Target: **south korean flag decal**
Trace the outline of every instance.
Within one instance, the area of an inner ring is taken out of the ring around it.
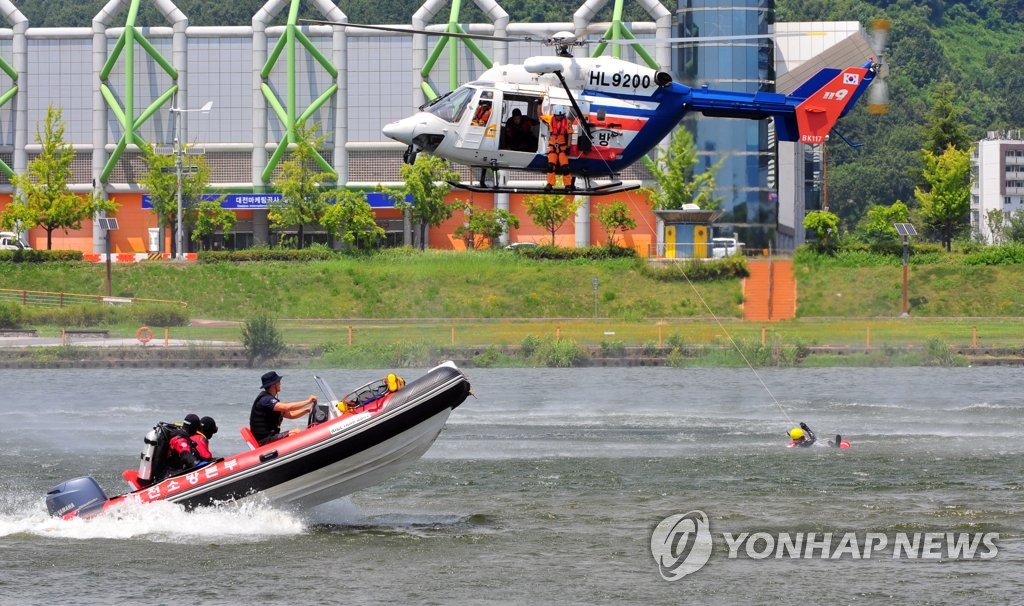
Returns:
[[[856,86],[859,82],[859,75],[855,73],[845,73],[844,76],[844,85],[852,85]]]

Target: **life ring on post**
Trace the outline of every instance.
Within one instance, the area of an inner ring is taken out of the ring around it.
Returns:
[[[153,331],[147,326],[141,326],[137,331],[135,336],[141,343],[145,344],[149,342],[153,337]]]

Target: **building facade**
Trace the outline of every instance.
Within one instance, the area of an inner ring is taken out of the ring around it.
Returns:
[[[677,13],[678,35],[684,38],[709,38],[708,42],[681,45],[676,56],[676,77],[691,88],[706,85],[712,88],[746,93],[773,92],[775,79],[774,46],[771,36],[774,19],[774,0],[680,0]],[[715,195],[721,199],[722,216],[715,226],[720,234],[734,234],[753,248],[763,248],[774,242],[778,219],[775,174],[775,149],[770,138],[771,122],[766,120],[756,121],[732,118],[713,118],[690,114],[683,122],[693,133],[701,164],[697,170],[702,173],[717,165]],[[722,37],[733,37],[729,40],[711,41]]]
[[[978,141],[972,153],[971,164],[970,219],[972,231],[983,241],[990,244],[1000,244],[999,226],[1005,223],[1012,214],[1024,211],[1024,130],[990,131],[985,139]]]

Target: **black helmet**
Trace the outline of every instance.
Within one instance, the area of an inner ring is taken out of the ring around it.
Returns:
[[[211,417],[205,415],[201,420],[202,433],[208,438],[212,438],[213,436],[218,430],[215,420]]]
[[[198,415],[194,414],[189,414],[185,416],[183,426],[189,435],[193,435],[200,430],[201,421]]]

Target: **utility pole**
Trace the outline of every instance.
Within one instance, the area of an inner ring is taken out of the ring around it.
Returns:
[[[169,110],[172,114],[177,114],[176,135],[172,152],[175,156],[174,170],[176,174],[176,222],[175,245],[176,252],[175,259],[184,260],[183,239],[183,173],[185,169],[183,162],[183,157],[185,152],[183,130],[183,114],[187,112],[196,112],[209,113],[213,105],[212,101],[208,101],[200,108],[190,110],[172,106]],[[188,166],[186,172],[193,173],[197,172],[198,166]]]

